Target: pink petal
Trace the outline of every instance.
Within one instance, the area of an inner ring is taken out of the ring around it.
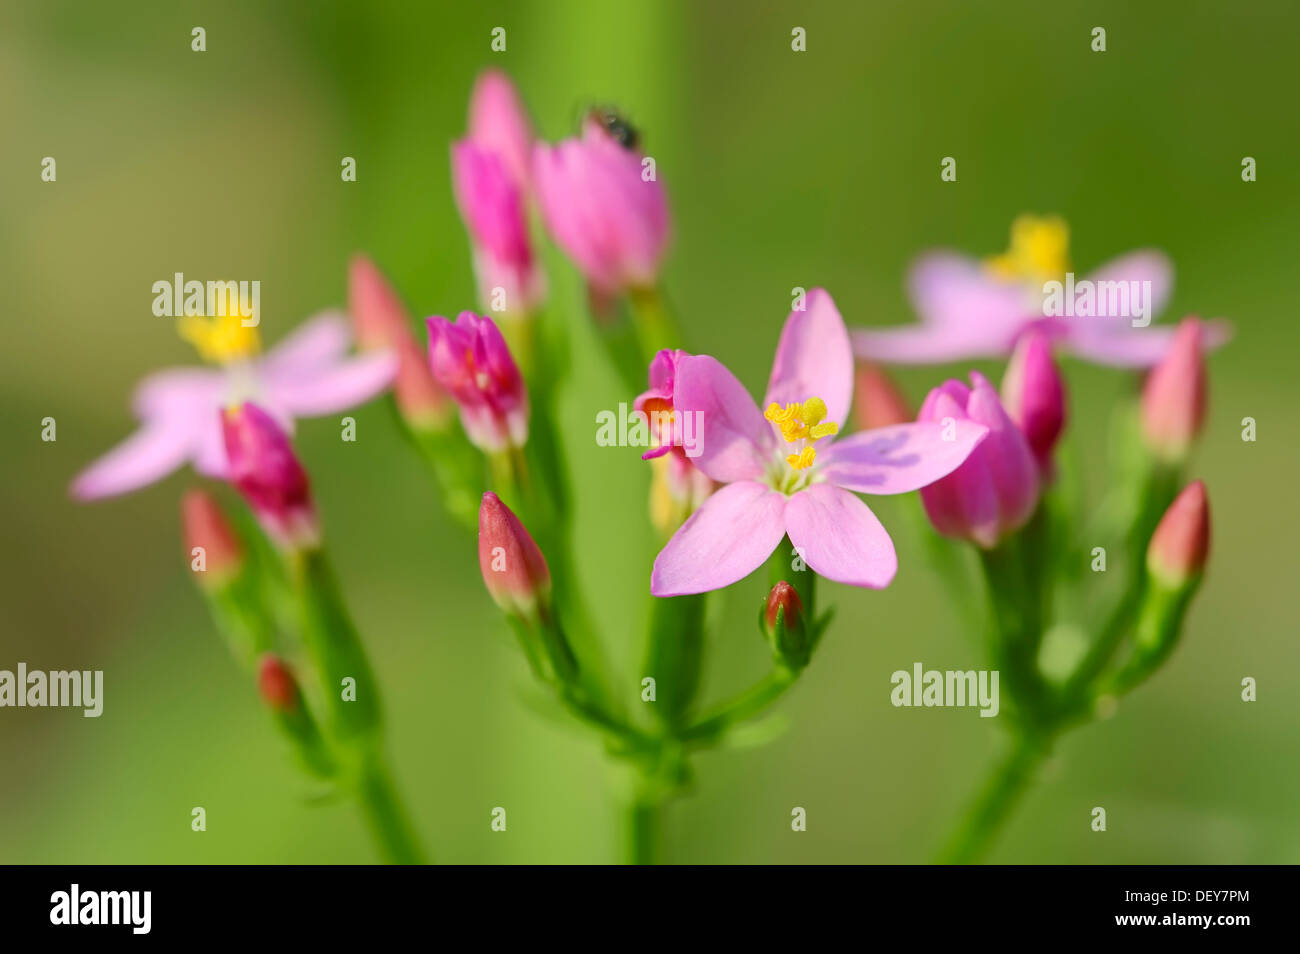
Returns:
[[[686,356],[678,363],[674,394],[674,406],[677,413],[698,413],[697,443],[701,452],[693,461],[700,470],[716,481],[724,483],[756,477],[762,473],[772,457],[775,438],[771,428],[745,388],[725,366],[710,356]]]
[[[328,415],[364,403],[389,387],[396,373],[398,362],[396,355],[386,350],[369,353],[310,371],[277,377],[267,374],[264,379],[268,402],[292,417]]]
[[[789,497],[785,510],[785,524],[792,543],[809,567],[823,577],[846,584],[881,589],[891,582],[897,570],[897,558],[891,538],[867,505],[847,491],[824,483],[814,485]]]
[[[725,587],[743,578],[761,565],[775,549],[785,534],[783,515],[787,502],[786,496],[750,480],[726,485],[711,496],[678,530],[656,558],[651,579],[651,593],[658,598],[704,592]]]
[[[937,422],[902,424],[854,434],[832,445],[822,457],[820,471],[829,483],[858,492],[874,494],[896,494],[916,490],[945,476],[961,465],[988,433],[987,428],[966,419],[953,419],[952,440],[944,440],[945,427]]]
[[[805,311],[793,311],[786,320],[777,349],[764,403],[776,402],[781,404],[802,402],[814,396],[822,399],[827,407],[827,420],[845,426],[852,394],[853,374],[853,359],[844,322],[829,293],[820,288],[813,288],[805,298]]]
[[[1166,353],[1173,340],[1176,327],[1171,325],[1136,328],[1123,324],[1105,326],[1086,319],[1066,326],[1066,345],[1076,355],[1107,366],[1140,368],[1156,365]],[[1222,319],[1213,319],[1203,324],[1203,343],[1206,350],[1216,349],[1231,339],[1232,329],[1231,324]]]
[[[880,329],[855,329],[850,335],[854,354],[861,358],[896,364],[932,364],[971,359],[999,357],[1010,352],[1018,326],[1004,330],[1000,324],[991,329],[973,323],[962,328],[923,324]]]
[[[189,456],[193,443],[194,429],[200,422],[180,415],[172,415],[145,423],[128,438],[93,463],[73,480],[71,494],[79,500],[90,500],[126,493],[162,479],[183,464]]]
[[[196,367],[179,367],[160,370],[149,375],[137,385],[132,402],[132,409],[140,418],[151,419],[181,415],[195,415],[200,407],[212,405],[219,401],[224,387],[224,373],[219,370]]]
[[[291,376],[310,373],[333,364],[343,358],[351,343],[351,334],[346,316],[336,310],[319,314],[307,320],[269,350],[259,363],[260,369],[269,376]]]
[[[1021,283],[1004,281],[991,275],[978,260],[952,252],[934,252],[921,256],[911,267],[907,281],[907,292],[916,312],[924,323],[963,328],[975,326],[994,338],[1003,335],[1037,312],[1037,302]]]
[[[1165,254],[1156,250],[1147,249],[1131,252],[1104,263],[1086,276],[1095,284],[1102,282],[1150,282],[1151,315],[1159,314],[1168,302],[1173,287],[1173,264]]]

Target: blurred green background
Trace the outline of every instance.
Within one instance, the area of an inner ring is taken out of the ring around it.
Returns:
[[[0,862],[369,862],[374,856],[357,813],[346,804],[306,807],[307,788],[208,619],[178,543],[177,495],[196,480],[188,471],[136,495],[82,507],[66,497],[69,477],[133,426],[126,404],[134,381],[155,367],[192,361],[188,347],[151,310],[153,281],[171,276],[259,278],[268,342],[316,310],[343,303],[348,255],[368,250],[421,316],[474,306],[468,247],[449,194],[448,141],[462,134],[471,80],[486,65],[503,66],[518,84],[544,137],[567,135],[586,104],[617,103],[641,129],[670,193],[677,233],[665,280],[693,350],[714,353],[760,390],[793,285],[829,287],[850,325],[909,321],[901,280],[911,257],[934,245],[997,253],[1017,212],[1058,212],[1070,221],[1080,270],[1139,245],[1166,248],[1179,270],[1169,319],[1192,312],[1233,318],[1238,338],[1212,359],[1212,413],[1191,472],[1209,483],[1215,523],[1211,571],[1174,660],[1109,720],[1068,736],[991,857],[1003,862],[1300,862],[1295,566],[1297,418],[1295,261],[1300,260],[1297,8],[1293,3],[622,3],[186,2],[117,4],[5,1],[0,7],[0,277],[5,293],[0,389],[5,494],[0,499],[0,667],[105,669],[105,715],[94,721],[73,710],[0,709]],[[336,420],[302,421],[299,434],[347,596],[383,680],[397,774],[434,856],[448,862],[600,862],[615,858],[618,807],[596,742],[541,719],[521,701],[527,669],[482,589],[472,538],[449,523],[381,401],[358,411],[358,442],[341,443]],[[669,809],[667,859],[685,862],[924,862],[1004,741],[973,709],[893,709],[888,676],[901,667],[980,668],[982,656],[939,579],[924,563],[897,500],[876,507],[899,541],[901,573],[883,593],[826,585],[841,615],[807,673],[782,706],[791,729],[768,747],[700,756],[696,792]],[[594,445],[594,412],[627,398],[583,333],[563,421],[578,492],[579,560],[611,653],[633,692],[654,546],[645,517],[649,473],[633,453]],[[752,622],[760,581],[734,590],[709,655],[706,696],[730,694],[762,674],[768,657]],[[1135,387],[1132,375],[1070,364],[1071,436],[1098,488],[1109,411]],[[959,367],[901,372],[912,399]],[[551,256],[557,301],[579,299],[574,272]],[[940,157],[958,158],[958,182],[940,183]],[[340,182],[340,157],[357,157],[358,182]],[[1239,701],[1243,676],[1259,680],[1258,702]],[[507,27],[508,52],[489,51],[492,27]],[[1240,181],[1242,156],[1258,159],[1258,182]],[[1258,419],[1258,443],[1240,441],[1242,417]],[[207,53],[190,52],[191,27],[206,27]],[[41,157],[57,158],[58,182],[40,181]],[[808,831],[790,832],[791,807],[807,808]],[[490,831],[492,807],[508,809],[508,832]],[[790,51],[791,27],[807,29],[807,53]],[[1095,805],[1109,812],[1107,833],[1089,831]],[[1092,27],[1108,29],[1108,51],[1090,51]],[[208,831],[190,831],[191,807],[207,809]],[[57,418],[58,442],[40,441],[44,416]]]

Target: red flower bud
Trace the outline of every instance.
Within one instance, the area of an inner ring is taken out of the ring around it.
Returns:
[[[1165,512],[1152,537],[1147,554],[1147,566],[1153,576],[1170,586],[1180,586],[1201,573],[1207,561],[1210,542],[1210,518],[1207,493],[1203,482],[1198,480],[1184,488]]]
[[[1184,459],[1203,424],[1207,401],[1207,380],[1203,349],[1203,328],[1198,318],[1190,317],[1182,321],[1164,358],[1152,369],[1145,382],[1141,403],[1142,430],[1147,445],[1162,459],[1174,462]]]
[[[908,423],[915,419],[907,400],[891,377],[880,367],[872,363],[860,362],[857,367],[854,391],[854,407],[856,422],[859,429],[867,430]]]
[[[197,577],[205,585],[213,585],[228,579],[238,571],[243,561],[243,548],[214,496],[205,490],[195,488],[186,492],[181,499],[182,533],[187,556],[193,561],[196,557],[195,548],[203,548],[203,570]]]
[[[311,547],[319,542],[319,529],[307,475],[298,460],[286,434],[272,417],[254,403],[224,409],[221,422],[229,466],[228,480],[240,491],[267,531],[279,544],[291,547]]]
[[[273,653],[267,653],[261,659],[258,669],[258,690],[264,701],[274,710],[287,713],[295,710],[299,707],[300,691],[295,678],[285,662]]]
[[[483,494],[479,515],[479,553],[480,567],[485,584],[494,601],[506,612],[531,616],[540,611],[545,614],[551,587],[551,577],[545,558],[528,532],[514,514],[493,492]]]

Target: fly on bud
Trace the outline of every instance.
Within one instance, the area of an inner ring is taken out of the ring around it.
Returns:
[[[1207,400],[1207,377],[1204,356],[1203,328],[1199,319],[1190,316],[1181,322],[1163,359],[1149,373],[1143,389],[1141,404],[1142,433],[1147,446],[1162,460],[1169,463],[1179,463],[1186,459],[1192,444],[1203,426]]]
[[[785,581],[780,581],[773,586],[765,602],[762,618],[764,632],[778,661],[795,670],[801,669],[808,664],[811,653],[811,644],[802,601],[795,587]]]
[[[214,496],[208,492],[197,488],[186,491],[181,500],[182,532],[185,548],[200,584],[206,588],[219,587],[237,575],[244,562],[243,548]],[[200,552],[203,558],[201,572],[195,562]]]
[[[247,402],[241,405],[224,409],[221,413],[222,431],[229,463],[229,480],[244,497],[266,531],[279,545],[292,549],[312,548],[319,544],[319,525],[307,475],[297,458],[284,430],[266,411],[254,404]]]

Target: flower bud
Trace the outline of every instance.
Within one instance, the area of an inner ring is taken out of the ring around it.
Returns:
[[[1037,507],[1040,487],[1036,463],[1026,439],[1003,408],[993,387],[981,374],[971,372],[972,388],[951,379],[928,394],[917,420],[951,426],[946,422],[967,419],[990,428],[986,438],[955,471],[919,491],[932,525],[944,535],[967,539],[988,550],[996,546],[1004,537],[1024,525]]]
[[[349,270],[349,310],[359,344],[366,349],[392,349],[398,357],[398,367],[393,386],[394,398],[399,412],[408,426],[419,432],[442,432],[450,420],[450,400],[433,377],[426,360],[410,329],[407,313],[398,296],[377,267],[366,256],[358,254],[353,258]]]
[[[1202,573],[1208,557],[1210,538],[1210,519],[1207,493],[1203,482],[1198,480],[1184,488],[1165,512],[1152,537],[1147,552],[1147,568],[1154,578],[1171,587],[1180,587]]]
[[[654,287],[669,235],[669,214],[665,193],[657,174],[652,175],[640,152],[623,144],[634,140],[612,136],[608,125],[587,121],[579,138],[565,140],[553,146],[537,145],[532,156],[533,178],[543,219],[558,244],[583,273],[597,298],[617,295],[630,290]]]
[[[1203,328],[1199,319],[1190,316],[1181,322],[1165,356],[1150,372],[1144,385],[1141,403],[1141,420],[1143,436],[1148,447],[1163,461],[1177,463],[1185,459],[1203,424],[1207,399],[1207,380],[1203,349]]]
[[[285,433],[274,419],[257,405],[247,402],[241,405],[227,408],[221,412],[222,431],[229,464],[229,480],[239,490],[266,530],[280,545],[291,548],[308,548],[319,544],[319,527],[307,475],[299,462]]]
[[[799,669],[807,664],[810,654],[810,646],[802,601],[794,586],[785,581],[780,581],[773,586],[765,602],[762,619],[764,631],[777,659],[792,668]]]
[[[533,135],[530,121],[514,86],[502,71],[490,68],[478,76],[470,98],[467,139],[488,151],[499,155],[506,170],[519,189],[526,191],[530,177],[531,156]]]
[[[1002,402],[1008,414],[1025,436],[1038,464],[1040,474],[1047,478],[1052,472],[1052,452],[1064,428],[1066,417],[1065,387],[1062,377],[1053,359],[1050,341],[1040,332],[1032,330],[1019,338],[1003,378],[1001,392]]]
[[[181,500],[182,534],[187,555],[193,564],[196,548],[201,548],[203,553],[203,572],[197,574],[200,584],[206,587],[219,586],[234,577],[242,567],[244,559],[243,548],[214,496],[205,490],[195,488],[186,492]]]
[[[546,560],[529,533],[515,515],[493,492],[483,494],[479,515],[479,559],[482,576],[489,593],[500,608],[509,614],[531,618],[548,615],[551,579]]]
[[[457,402],[462,423],[470,440],[484,451],[495,452],[526,443],[528,427],[528,402],[523,380],[500,331],[491,319],[467,311],[461,313],[454,324],[444,317],[434,316],[427,319],[429,334],[429,361],[435,379]]]
[[[257,678],[259,693],[268,706],[275,711],[283,713],[290,713],[300,708],[301,692],[297,682],[291,671],[283,660],[273,653],[266,653],[259,662]]]
[[[451,154],[454,193],[459,210],[472,239],[474,264],[481,302],[508,315],[521,316],[532,314],[545,297],[545,282],[533,252],[529,235],[524,191],[512,178],[502,156],[470,140],[453,143]],[[494,304],[503,296],[500,306]]]
[[[906,398],[891,377],[880,366],[867,362],[859,362],[856,369],[854,392],[854,409],[857,426],[862,431],[912,422],[914,418]]]

